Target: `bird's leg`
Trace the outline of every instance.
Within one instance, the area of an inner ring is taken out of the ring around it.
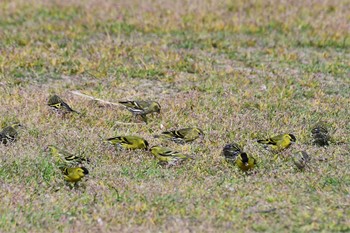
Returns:
[[[73,185],[74,189],[78,189],[79,187],[78,182],[74,183],[74,187]]]
[[[147,124],[148,123],[148,119],[147,119],[146,115],[140,115],[143,121]]]

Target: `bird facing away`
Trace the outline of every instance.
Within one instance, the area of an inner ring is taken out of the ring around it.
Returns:
[[[72,168],[61,168],[62,172],[63,172],[64,178],[67,182],[70,182],[75,183],[81,180],[84,176],[89,174],[88,170],[84,167],[74,167]]]
[[[273,150],[282,150],[288,148],[292,143],[296,142],[296,137],[292,134],[281,134],[267,139],[259,140],[256,142],[263,144],[265,144],[266,147],[270,147]]]
[[[183,129],[168,131],[162,132],[161,135],[157,135],[154,137],[159,137],[167,139],[175,142],[176,143],[182,144],[193,141],[201,136],[205,135],[204,134],[202,130],[198,128],[183,128]]]
[[[140,137],[136,136],[117,136],[115,137],[109,138],[104,141],[107,142],[108,142],[116,147],[116,149],[123,149],[132,150],[139,149],[143,149],[147,150],[149,145],[149,143],[144,139]]]
[[[84,162],[85,162],[89,163],[90,161],[88,158],[81,156],[74,155],[53,145],[49,145],[46,149],[46,151],[49,151],[51,156],[55,158],[57,162],[58,162],[65,165],[69,165],[71,166],[81,164]]]
[[[74,110],[58,96],[56,95],[54,95],[50,97],[48,101],[48,106],[52,107],[55,110],[61,113],[66,113],[73,112],[78,114],[80,113]]]
[[[0,142],[6,145],[9,143],[15,142],[17,140],[18,134],[17,130],[16,129],[22,125],[18,122],[15,122],[8,126],[3,129],[0,133]]]
[[[306,151],[300,151],[293,155],[293,161],[295,165],[298,169],[302,171],[308,164],[311,160],[311,158],[307,153]]]
[[[147,123],[147,119],[146,115],[152,113],[157,112],[155,113],[160,113],[161,107],[159,103],[154,101],[119,101],[119,103],[125,106],[134,116],[138,116],[139,115],[142,117],[143,121]]]
[[[156,146],[154,146],[150,148],[151,153],[162,163],[166,163],[170,165],[174,165],[183,161],[192,158],[188,156],[176,151],[173,151],[172,149],[164,147]]]
[[[237,157],[242,151],[242,150],[238,144],[236,143],[232,143],[225,145],[222,152],[223,152],[223,156],[224,156],[227,162],[232,162],[234,163]]]
[[[256,164],[256,160],[251,156],[249,156],[244,152],[243,152],[239,154],[236,159],[236,164],[241,170],[245,172],[254,168]]]
[[[328,146],[329,144],[330,137],[328,133],[328,131],[326,127],[321,125],[316,125],[311,131],[313,139],[313,144],[320,146]]]

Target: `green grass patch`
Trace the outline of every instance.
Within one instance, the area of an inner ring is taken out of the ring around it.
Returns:
[[[15,121],[22,122],[17,142],[10,145],[0,145],[0,232],[7,232],[87,231],[100,232],[291,232],[348,232],[350,223],[348,201],[350,180],[348,175],[349,153],[349,36],[345,1],[326,2],[320,1],[303,3],[291,1],[274,3],[263,1],[211,1],[199,2],[183,1],[121,2],[89,0],[82,2],[18,1],[0,3],[0,122],[2,128]],[[102,140],[117,135],[140,135],[152,145],[163,145],[190,156],[194,159],[173,167],[161,166],[149,151],[119,151]],[[84,154],[92,162],[84,165],[91,173],[75,187],[68,185],[53,158],[42,150],[50,144],[58,145],[74,154]],[[235,165],[226,163],[221,153],[224,146],[233,142],[240,144],[246,153],[257,159],[257,165],[251,174],[242,173]],[[133,116],[125,107],[112,104],[122,100],[156,100],[162,106],[161,115],[151,115],[147,125]],[[162,132],[185,127],[199,127],[205,132],[204,138],[182,145],[154,138]],[[285,151],[273,152],[266,150],[255,141],[281,133],[293,133],[297,138],[297,142]],[[60,115],[50,111],[47,105],[48,96],[56,93],[82,115]],[[330,146],[318,147],[312,144],[311,129],[318,122],[323,122],[330,133]],[[311,158],[310,166],[303,171],[297,169],[292,160],[292,155],[301,150],[307,151]],[[92,99],[73,94],[73,89],[93,97]]]

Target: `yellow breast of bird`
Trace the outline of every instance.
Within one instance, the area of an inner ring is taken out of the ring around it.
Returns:
[[[65,176],[65,179],[70,182],[76,182],[80,181],[82,177],[80,175],[76,174],[70,174],[67,176]]]
[[[291,143],[290,139],[286,137],[285,137],[277,143],[277,147],[280,148],[287,148]]]

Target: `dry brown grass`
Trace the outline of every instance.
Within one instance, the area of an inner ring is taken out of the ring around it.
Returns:
[[[349,129],[350,84],[349,77],[349,1],[237,1],[233,4],[229,1],[92,1],[15,1],[5,1],[0,7],[0,103],[1,126],[17,120],[24,124],[17,142],[9,146],[0,146],[0,231],[5,232],[211,232],[251,232],[256,231],[279,232],[346,232],[350,230],[349,213]],[[152,146],[163,143],[152,136],[164,130],[197,125],[205,131],[205,138],[186,145],[179,145],[169,142],[167,146],[194,156],[195,160],[178,167],[166,168],[159,166],[149,152],[116,152],[100,139],[117,135],[135,134],[146,138]],[[51,159],[42,149],[49,144],[57,144],[74,153],[84,152],[92,161],[87,167],[90,171],[89,177],[76,189],[71,190],[63,181],[62,175]],[[152,116],[147,124],[118,124],[134,122],[133,116],[121,106],[113,106],[71,94],[73,90],[111,102],[132,99],[149,99],[159,101],[162,107],[161,117]],[[247,176],[225,162],[220,154],[224,145],[233,141],[242,144],[246,152],[258,159],[255,174]],[[273,159],[274,154],[265,150],[256,143],[256,139],[283,132],[293,133],[297,138],[297,144],[280,154],[277,160]],[[53,114],[46,105],[48,96],[55,92],[82,114],[63,117]],[[310,128],[321,119],[330,131],[332,142],[328,148],[320,148],[311,144]],[[297,150],[307,150],[312,158],[311,168],[303,172],[298,172],[289,158]]]

